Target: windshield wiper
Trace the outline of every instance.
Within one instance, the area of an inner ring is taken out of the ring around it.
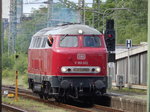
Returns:
[[[68,37],[68,34],[64,35],[63,37],[61,37],[60,41],[64,40],[67,35]]]

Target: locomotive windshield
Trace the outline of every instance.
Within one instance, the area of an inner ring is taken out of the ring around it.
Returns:
[[[78,40],[77,36],[64,36],[66,37],[63,36],[61,37],[60,38],[60,47],[77,47],[78,45]]]
[[[84,36],[84,47],[100,47],[101,45],[100,38],[96,36]]]

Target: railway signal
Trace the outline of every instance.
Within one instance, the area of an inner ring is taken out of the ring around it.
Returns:
[[[107,20],[106,26],[106,30],[104,36],[105,36],[105,40],[108,52],[108,62],[115,62],[115,35],[114,24],[114,20]]]
[[[115,51],[115,31],[110,29],[111,30],[107,29],[105,33],[105,39],[107,47],[107,50],[110,51]]]

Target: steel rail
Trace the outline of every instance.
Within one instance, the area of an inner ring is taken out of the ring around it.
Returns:
[[[74,110],[78,112],[93,112],[86,109],[74,106],[65,104],[52,101],[47,100],[39,99],[39,97],[37,97],[25,94],[21,93],[17,94],[23,97],[27,98],[40,102],[46,103],[46,104],[55,106],[60,107],[65,109]]]
[[[18,88],[18,91],[22,93],[31,94],[33,94],[33,92],[29,90]],[[3,84],[2,89],[10,90],[14,91],[15,89],[15,87],[13,86],[8,86],[4,85]]]
[[[2,108],[7,109],[5,110],[9,110],[15,112],[29,112],[27,111],[22,109],[14,106],[3,103],[2,104]]]
[[[21,89],[21,91],[22,93],[19,92],[18,95],[28,99],[30,99],[40,102],[42,102],[46,104],[55,106],[60,107],[66,109],[73,110],[79,112],[93,112],[94,109],[96,109],[100,111],[111,112],[125,112],[123,110],[113,109],[115,108],[98,105],[95,105],[89,109],[84,108],[70,105],[57,102],[53,101],[40,99],[39,97],[35,96],[33,96],[33,94],[27,92],[23,93],[23,89]],[[11,93],[15,93],[14,90],[16,89],[12,88],[11,89],[9,92]],[[9,89],[8,87],[7,89]]]
[[[52,101],[47,100],[39,99],[39,97],[32,96],[27,94],[28,93],[23,94],[25,93],[18,93],[18,95],[28,99],[31,99],[36,101],[45,103],[46,104],[55,106],[60,107],[66,109],[73,110],[79,112],[94,112],[83,108],[82,108],[70,105],[65,104]],[[16,93],[14,91],[10,90],[11,93]]]

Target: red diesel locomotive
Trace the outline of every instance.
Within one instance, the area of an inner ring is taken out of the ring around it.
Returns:
[[[76,24],[72,24],[70,25],[64,25],[55,27],[47,28],[41,30],[34,35],[33,35],[30,46],[28,52],[28,79],[29,87],[34,92],[39,94],[41,98],[48,98],[53,97],[58,100],[77,99],[89,101],[94,98],[105,93],[107,88],[107,49],[105,45],[104,35],[103,35],[97,30],[86,25]]]

